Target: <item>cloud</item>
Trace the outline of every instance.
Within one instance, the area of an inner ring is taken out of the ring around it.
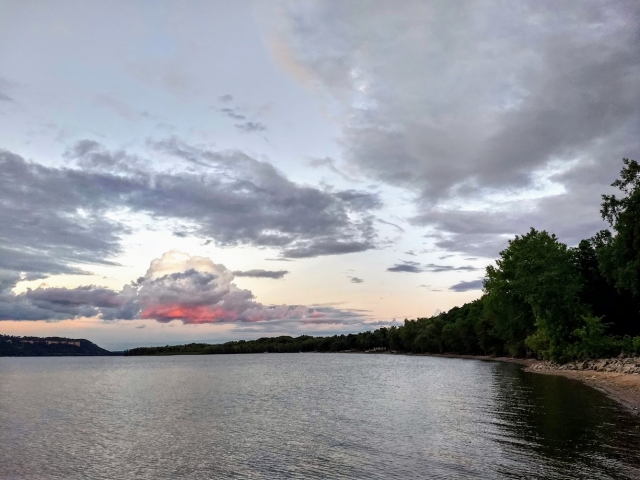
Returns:
[[[0,150],[0,222],[3,226],[0,238],[0,269],[45,274],[68,273],[82,273],[81,264],[113,264],[107,259],[120,251],[120,237],[129,231],[126,226],[102,215],[107,210],[115,206],[111,200],[139,187],[136,181],[115,176],[65,169],[55,169],[28,162],[17,155]]]
[[[412,261],[404,261],[395,264],[393,267],[387,268],[387,271],[394,272],[404,272],[413,273],[430,272],[437,273],[457,271],[470,271],[483,270],[480,268],[468,265],[459,266],[445,265],[440,265],[431,263],[427,264],[422,264]]]
[[[356,277],[349,277],[351,282],[352,283],[359,284],[364,282],[364,280],[360,278]]]
[[[235,124],[235,127],[242,131],[246,133],[261,132],[266,130],[266,126],[260,122],[250,121],[238,124]]]
[[[0,320],[57,320],[99,316],[104,320],[114,320],[149,319],[164,323],[179,320],[186,324],[196,324],[230,322],[249,323],[267,323],[280,328],[284,325],[363,325],[367,319],[366,311],[346,310],[325,306],[280,305],[268,306],[257,301],[251,291],[237,287],[234,282],[234,274],[223,265],[215,263],[210,259],[173,250],[152,261],[145,275],[118,291],[91,285],[74,288],[49,288],[42,286],[16,295],[10,290],[21,277],[11,272],[0,272]]]
[[[14,100],[6,94],[2,92],[0,92],[0,102],[13,102]]]
[[[483,287],[483,279],[479,279],[477,280],[460,282],[450,287],[449,290],[457,292],[464,292],[474,290],[481,290]]]
[[[632,2],[521,2],[506,8],[498,1],[456,3],[407,1],[400,12],[383,1],[368,2],[365,10],[360,2],[315,1],[285,4],[286,18],[278,25],[277,38],[287,45],[280,48],[288,53],[288,71],[305,71],[305,83],[315,85],[322,96],[328,95],[344,108],[341,143],[345,161],[358,173],[412,193],[418,218],[413,224],[438,229],[446,235],[438,245],[442,249],[494,257],[504,243],[503,235],[490,230],[478,237],[445,228],[446,215],[473,217],[465,212],[465,205],[483,203],[491,224],[505,222],[495,203],[519,210],[518,223],[508,230],[510,236],[531,212],[549,220],[548,224],[560,224],[563,213],[556,210],[558,201],[574,206],[597,203],[619,169],[621,157],[634,157],[640,149],[637,127],[640,121],[640,66],[636,55],[640,47],[640,5]],[[600,227],[598,207],[583,217],[575,214],[566,239],[590,236]],[[519,206],[522,197],[535,200]],[[564,190],[561,198],[549,199]]]
[[[124,210],[147,214],[155,218],[193,224],[189,234],[211,239],[219,246],[248,245],[278,249],[282,255],[299,258],[355,252],[375,248],[377,235],[371,211],[381,204],[375,195],[352,190],[331,192],[297,184],[289,180],[269,163],[258,161],[240,152],[219,152],[193,147],[174,139],[149,144],[156,156],[166,155],[183,160],[199,170],[195,172],[161,172],[152,170],[148,162],[123,150],[111,151],[92,140],[82,140],[66,150],[65,158],[81,168],[57,168],[26,161],[17,154],[0,150],[0,222],[3,226],[0,241],[0,269],[46,274],[82,273],[82,264],[113,264],[109,259],[121,251],[120,238],[130,232],[129,227],[105,214]]]
[[[405,233],[405,230],[401,227],[398,225],[381,219],[377,219],[378,222],[384,224],[391,226],[397,229],[399,232],[404,233]]]
[[[13,294],[9,289],[0,293],[0,320],[60,320],[81,317],[92,317],[103,311],[114,311],[123,306],[125,301],[118,292],[95,286],[85,286],[74,289],[56,288],[38,288],[34,290],[29,289],[25,293],[18,295]]]
[[[363,241],[342,241],[331,239],[325,240],[316,240],[309,242],[299,242],[298,246],[284,249],[282,253],[286,258],[306,258],[329,255],[337,255],[361,252],[374,248],[374,245],[367,240]]]
[[[373,226],[374,218],[366,208],[376,208],[381,203],[368,193],[358,196],[353,190],[332,192],[297,185],[287,179],[269,163],[261,162],[239,152],[217,152],[197,149],[172,139],[154,144],[158,150],[199,165],[205,165],[210,172],[191,177],[189,183],[182,178],[156,176],[156,189],[161,189],[166,200],[162,202],[164,215],[170,215],[175,208],[182,218],[189,218],[201,225],[201,235],[212,237],[220,244],[249,244],[279,248],[285,257],[299,258],[356,252],[374,248],[377,235]],[[144,208],[157,208],[155,204],[145,203]]]
[[[387,271],[392,272],[402,272],[415,273],[419,273],[423,272],[423,270],[419,263],[411,261],[406,261],[404,262],[395,264],[394,266],[387,268]]]
[[[247,118],[243,115],[238,113],[232,108],[221,108],[219,111],[223,113],[228,117],[235,120],[244,120]]]
[[[423,271],[425,271],[437,273],[455,271],[472,271],[483,270],[483,268],[476,267],[468,265],[459,266],[445,265],[440,265],[431,263],[423,265]]]
[[[133,174],[139,174],[143,171],[144,163],[141,159],[122,150],[112,152],[106,149],[99,143],[93,140],[85,139],[77,142],[65,151],[63,155],[65,159],[73,161],[83,170],[101,171],[107,173],[111,173],[115,172]]]
[[[233,96],[229,94],[225,94],[223,95],[218,97],[218,100],[222,102],[229,102],[233,100]]]
[[[314,168],[325,167],[335,174],[339,176],[345,180],[354,183],[360,182],[347,175],[340,170],[335,166],[335,160],[326,156],[325,158],[316,158],[309,160],[308,165]]]
[[[374,210],[382,207],[382,202],[377,194],[355,190],[346,190],[342,191],[336,192],[336,196],[346,203],[349,204],[352,209],[363,211]]]
[[[281,279],[290,272],[284,270],[279,270],[275,271],[271,270],[255,269],[245,271],[234,271],[233,274],[238,277],[268,278],[273,279]]]
[[[571,245],[576,245],[581,239],[589,236],[606,226],[599,216],[600,200],[599,192],[608,192],[609,188],[601,188],[593,182],[584,181],[583,185],[572,187],[573,193],[568,192],[533,200],[525,200],[505,202],[495,208],[482,211],[443,209],[432,210],[415,218],[414,223],[422,225],[431,225],[437,232],[432,237],[436,247],[449,251],[470,254],[475,256],[495,258],[500,251],[507,246],[507,241],[515,235],[524,233],[531,227],[556,233],[561,240]],[[616,177],[616,172],[611,172],[607,175],[602,174],[610,184]]]

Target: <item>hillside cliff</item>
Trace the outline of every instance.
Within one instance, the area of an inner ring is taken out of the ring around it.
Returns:
[[[0,356],[96,356],[113,355],[113,353],[100,347],[93,343],[85,339],[74,339],[59,337],[23,337],[0,335]]]

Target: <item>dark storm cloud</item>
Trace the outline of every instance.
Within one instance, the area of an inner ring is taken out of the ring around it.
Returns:
[[[108,264],[110,257],[120,252],[120,237],[129,232],[128,227],[108,217],[104,213],[122,210],[145,213],[153,217],[195,224],[189,233],[212,239],[219,245],[248,245],[277,248],[283,256],[300,258],[362,251],[375,247],[376,234],[369,209],[376,208],[380,203],[376,196],[351,190],[332,192],[299,185],[289,180],[269,163],[259,161],[239,152],[217,152],[200,150],[173,140],[149,144],[161,154],[182,158],[201,170],[196,173],[160,173],[145,169],[145,162],[124,151],[109,151],[95,141],[80,141],[66,152],[66,159],[75,161],[83,169],[46,167],[26,160],[10,152],[0,150],[0,225],[0,268],[36,273],[80,273],[79,264]]]
[[[508,196],[524,189],[540,190],[540,178],[557,168],[566,172],[552,179],[567,190],[561,201],[570,206],[596,202],[620,167],[620,158],[640,156],[640,138],[637,133],[640,122],[640,5],[636,2],[588,1],[503,3],[496,1],[426,3],[408,0],[400,11],[385,1],[361,2],[310,1],[302,9],[292,5],[287,23],[278,31],[289,42],[296,68],[336,99],[354,98],[344,117],[342,139],[347,160],[367,176],[414,192],[421,225],[441,228],[450,220],[432,217],[432,210],[440,211],[451,199],[470,203],[502,191]],[[444,234],[440,248],[493,256],[504,242],[500,232],[490,231],[469,215],[470,225],[453,225],[453,230],[440,230]],[[566,240],[592,235],[599,227],[597,206],[584,217],[576,214],[567,226],[563,226],[564,212],[557,212],[554,202],[543,199],[529,204],[529,211],[521,209],[515,226],[496,230],[522,233],[523,219],[533,213],[566,231]],[[501,213],[482,216],[492,225],[503,222]],[[482,232],[474,239],[469,231],[474,225]],[[451,209],[445,213],[459,218],[466,214]],[[587,181],[592,188],[581,188]]]
[[[483,279],[477,279],[479,280],[468,281],[464,281],[454,285],[449,288],[449,290],[457,292],[464,292],[474,290],[481,290],[483,287]]]
[[[246,133],[261,132],[266,130],[266,126],[260,122],[250,121],[238,124],[235,124],[235,127],[242,131]]]
[[[238,277],[268,278],[271,279],[281,279],[290,272],[284,270],[279,270],[275,271],[271,270],[255,269],[245,271],[234,271],[233,274]]]
[[[408,261],[403,262],[395,264],[394,266],[387,268],[387,271],[392,272],[420,273],[424,271],[423,270],[420,264],[416,262]]]

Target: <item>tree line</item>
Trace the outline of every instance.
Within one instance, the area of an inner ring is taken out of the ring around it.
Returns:
[[[127,351],[126,355],[260,353],[267,352],[330,352],[381,349],[415,353],[443,353],[544,358],[558,361],[609,356],[621,353],[640,354],[640,165],[636,160],[624,159],[620,177],[612,185],[620,190],[619,195],[602,195],[601,216],[611,226],[573,247],[562,244],[554,234],[534,229],[511,240],[494,265],[487,267],[482,298],[432,317],[405,321],[403,326],[383,327],[373,331],[327,337],[300,336],[295,338],[284,336],[247,341],[235,341],[216,345],[204,344],[140,348]]]

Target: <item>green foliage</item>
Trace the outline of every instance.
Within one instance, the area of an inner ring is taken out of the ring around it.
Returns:
[[[495,267],[491,266],[487,268],[487,278],[485,285],[490,310],[495,316],[497,329],[501,337],[505,339],[507,351],[515,355],[522,355],[527,347],[534,345],[547,345],[543,350],[534,349],[547,358],[559,359],[565,349],[572,331],[576,328],[580,315],[586,309],[580,304],[579,297],[581,282],[573,261],[572,254],[555,236],[544,231],[538,231],[532,228],[526,235],[516,237],[509,242],[508,248],[502,251]],[[544,342],[532,339],[528,344],[524,341],[537,330],[544,332],[534,338],[545,338]]]
[[[616,233],[616,236],[601,234],[599,256],[603,270],[608,277],[614,281],[617,288],[622,291],[629,291],[635,298],[640,298],[640,165],[636,160],[623,159],[624,166],[620,173],[621,178],[616,180],[612,185],[620,189],[624,195],[619,198],[614,195],[602,195],[603,201],[601,211],[602,218],[607,220]]]
[[[602,323],[602,318],[590,315],[583,316],[583,326],[575,330],[574,334],[577,340],[569,349],[569,355],[574,358],[582,359],[604,357],[620,352],[621,348],[620,342],[613,338],[606,335],[607,326]]]

